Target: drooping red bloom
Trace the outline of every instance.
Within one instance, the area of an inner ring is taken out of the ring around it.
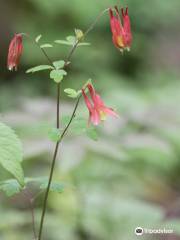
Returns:
[[[123,22],[123,26],[122,24],[120,14],[117,6],[115,6],[116,17],[115,15],[114,17],[113,10],[111,9],[109,10],[110,18],[110,24],[112,33],[112,37],[114,45],[119,49],[122,51],[125,49],[128,50],[130,49],[132,43],[132,39],[131,26],[130,19],[128,13],[128,6],[124,11],[123,7],[121,10]]]
[[[105,120],[107,115],[112,115],[110,116],[118,117],[118,115],[113,109],[106,106],[100,97],[96,92],[92,85],[93,84],[88,84],[87,86],[90,94],[91,100],[90,100],[85,92],[85,89],[82,89],[82,93],[87,107],[89,111],[89,122],[90,122],[95,125],[98,125],[100,122]]]
[[[14,69],[17,70],[17,68],[19,64],[20,59],[23,49],[22,38],[22,34],[15,34],[14,38],[11,41],[9,47],[7,63],[7,66],[10,71]]]

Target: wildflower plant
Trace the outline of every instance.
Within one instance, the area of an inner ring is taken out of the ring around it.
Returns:
[[[69,53],[65,59],[60,59],[52,60],[50,56],[47,53],[46,49],[54,46],[48,43],[42,44],[42,35],[37,36],[34,40],[28,33],[16,33],[10,43],[7,62],[7,66],[9,70],[16,70],[20,65],[20,58],[23,52],[23,43],[26,39],[30,39],[40,50],[45,57],[46,63],[42,65],[32,67],[25,72],[30,74],[42,71],[49,71],[49,77],[55,85],[57,90],[56,113],[55,112],[56,124],[49,132],[49,137],[54,143],[54,151],[51,164],[50,171],[48,178],[25,178],[24,175],[21,163],[23,158],[22,151],[22,146],[20,141],[12,129],[0,122],[0,164],[15,178],[0,182],[0,190],[6,193],[6,195],[10,197],[21,192],[25,195],[29,202],[32,212],[32,226],[34,239],[41,240],[42,236],[47,207],[48,198],[50,191],[63,192],[63,187],[61,183],[53,182],[53,175],[54,171],[60,144],[70,129],[70,127],[73,123],[73,121],[81,121],[76,118],[76,113],[78,109],[80,100],[84,100],[86,106],[89,113],[89,121],[87,118],[85,130],[91,138],[96,139],[96,129],[95,127],[105,120],[108,115],[115,117],[119,117],[118,113],[111,108],[106,106],[98,93],[96,92],[93,80],[86,81],[83,86],[80,86],[78,90],[70,88],[64,89],[61,86],[62,81],[67,77],[70,65],[72,64],[72,57],[78,47],[90,45],[85,40],[90,31],[91,31],[99,20],[105,13],[109,12],[110,16],[110,26],[111,26],[113,42],[116,47],[122,51],[126,49],[130,49],[132,40],[130,21],[128,14],[128,7],[125,11],[122,9],[123,26],[122,26],[118,7],[106,9],[98,15],[98,16],[85,32],[76,28],[74,36],[69,36],[64,40],[55,40],[55,44],[66,45],[70,47]],[[39,195],[33,196],[30,193],[28,189],[31,183],[37,183],[41,194],[44,190],[44,201],[43,199],[41,218],[39,227],[35,226],[36,224],[34,212],[34,203]],[[69,98],[71,98],[74,102],[74,108],[71,115],[66,120],[64,128],[61,125],[61,121],[62,111],[60,114],[61,92],[63,90]]]

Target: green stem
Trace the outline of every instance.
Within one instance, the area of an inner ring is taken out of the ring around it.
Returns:
[[[35,223],[34,208],[34,204],[33,206],[34,201],[30,193],[29,193],[28,189],[24,189],[26,190],[23,192],[23,194],[27,201],[28,201],[31,214],[32,223],[32,227],[34,239],[36,239],[36,230]]]
[[[76,111],[78,107],[81,96],[80,95],[75,105],[73,112],[69,121],[67,125],[61,135],[60,139],[56,144],[52,163],[49,177],[47,189],[45,195],[43,206],[42,214],[41,219],[39,233],[38,240],[41,240],[43,228],[44,221],[47,207],[47,202],[49,193],[52,180],[55,164],[59,147],[60,144],[63,139],[63,138],[68,130],[68,129],[70,126],[75,115]],[[59,100],[58,101],[59,103]],[[57,105],[58,107],[58,104]]]
[[[75,114],[79,104],[80,100],[80,99],[82,95],[81,94],[78,98],[74,108],[73,112],[69,121],[67,125],[63,131],[60,138],[59,142],[61,142],[66,133],[70,126],[74,117],[75,117]]]
[[[58,152],[59,142],[57,142],[55,147],[54,156],[53,154],[53,159],[50,172],[48,183],[47,189],[46,191],[44,200],[42,213],[41,218],[40,227],[39,232],[38,239],[41,240],[42,235],[43,227],[45,216],[46,211],[47,207],[47,203],[50,187],[52,181],[53,173],[55,165],[57,154]]]
[[[56,143],[56,144],[54,153],[51,168],[48,183],[47,189],[45,195],[43,206],[42,214],[41,217],[39,233],[39,240],[41,239],[43,227],[45,215],[47,207],[47,202],[50,189],[50,187],[52,180],[55,164],[58,151],[59,146],[59,142]],[[56,116],[56,126],[59,130],[60,124],[60,115],[59,117],[60,108],[59,110],[60,104],[60,84],[61,83],[57,84],[57,99]]]
[[[57,115],[56,126],[58,130],[60,127],[60,83],[58,83],[57,86],[57,110],[56,117]]]
[[[49,194],[51,184],[53,176],[54,169],[57,156],[59,147],[60,144],[68,130],[75,116],[76,111],[78,107],[81,96],[81,94],[78,98],[74,108],[73,112],[69,121],[67,125],[63,131],[61,135],[60,139],[56,144],[52,162],[51,167],[48,183],[47,189],[45,195],[44,201],[43,203],[43,207],[40,224],[39,232],[38,236],[38,240],[40,240],[42,239],[42,235],[44,222],[47,206],[47,202]],[[57,110],[56,115],[57,121],[56,125],[59,130],[60,124],[59,118],[60,96],[60,84],[58,84],[57,87]],[[64,68],[65,67],[66,67],[78,45],[80,41],[78,39],[70,51],[66,60]],[[86,31],[84,34],[85,37],[93,28],[96,24],[99,19],[108,9],[106,9],[102,12],[101,12],[95,20]],[[53,67],[53,63],[44,50],[44,49],[41,48],[42,51],[45,56],[51,64]],[[38,43],[36,43],[39,47],[40,47]]]
[[[84,37],[95,27],[95,26],[101,17],[108,11],[109,11],[109,8],[106,9],[101,12],[100,13],[96,18],[95,21],[92,22],[92,23],[86,31],[85,30]]]
[[[52,66],[55,70],[54,64],[53,66],[53,62],[48,55],[44,49],[42,48],[41,47],[38,42],[35,41],[29,34],[25,33],[20,33],[30,39],[34,44],[35,42],[35,44],[42,52],[45,57],[48,61],[51,66],[52,64]]]

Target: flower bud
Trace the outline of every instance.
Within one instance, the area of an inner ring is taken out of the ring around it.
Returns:
[[[75,34],[78,41],[79,39],[79,41],[83,39],[84,35],[82,30],[78,29],[75,29]]]
[[[15,34],[14,38],[11,41],[9,47],[7,63],[8,70],[9,69],[11,72],[14,68],[16,71],[19,64],[20,58],[22,54],[23,49],[22,38],[22,34]]]

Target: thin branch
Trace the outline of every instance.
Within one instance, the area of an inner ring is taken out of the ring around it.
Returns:
[[[73,119],[75,116],[76,111],[78,107],[80,99],[82,95],[81,94],[78,98],[74,108],[73,112],[69,121],[67,125],[63,131],[60,138],[59,142],[61,142],[63,139],[65,135],[71,124]]]
[[[94,22],[92,22],[92,23],[86,31],[85,30],[84,37],[95,27],[95,26],[101,17],[108,11],[109,11],[109,8],[106,9],[101,12],[100,13],[96,18]]]
[[[84,39],[88,33],[93,29],[101,17],[108,11],[109,11],[109,8],[108,8],[104,10],[96,17],[96,18],[89,27],[84,33]],[[70,51],[65,63],[65,68],[68,64],[68,63],[70,60],[74,52],[78,46],[78,45],[81,41],[82,40],[77,40],[74,45]]]
[[[28,190],[29,189],[25,189],[25,191],[23,193],[24,196],[27,201],[28,201],[31,213],[32,223],[32,227],[33,235],[35,240],[37,239],[36,231],[35,222],[34,207],[34,201],[31,195]]]
[[[53,66],[53,62],[48,55],[44,49],[42,48],[41,47],[38,42],[35,41],[29,34],[25,33],[20,33],[23,35],[27,37],[34,43],[35,43],[35,44],[41,51],[47,60],[50,64],[50,66],[51,64],[54,69],[55,69],[54,64]]]
[[[58,130],[60,127],[60,83],[58,83],[57,86],[57,108],[56,112],[57,110],[56,117],[57,117],[56,122],[56,126]]]
[[[55,165],[57,154],[58,152],[59,142],[57,142],[55,147],[54,156],[53,154],[53,159],[51,167],[50,174],[48,182],[47,190],[46,191],[43,205],[43,209],[41,219],[39,231],[38,239],[41,240],[43,227],[45,216],[46,211],[47,207],[47,203],[50,187],[52,181],[53,173]]]
[[[68,63],[70,60],[72,56],[78,45],[80,41],[81,40],[77,40],[75,44],[74,44],[67,57],[65,63],[65,68],[68,64]]]
[[[74,108],[73,112],[69,121],[67,125],[61,135],[60,139],[56,144],[51,167],[49,179],[47,189],[45,195],[44,201],[42,214],[41,218],[39,234],[39,238],[37,239],[41,240],[43,227],[45,216],[46,211],[47,207],[47,202],[50,189],[50,187],[52,180],[55,164],[58,151],[59,147],[60,144],[67,131],[70,126],[75,115],[76,111],[78,107],[81,96],[79,96]]]

